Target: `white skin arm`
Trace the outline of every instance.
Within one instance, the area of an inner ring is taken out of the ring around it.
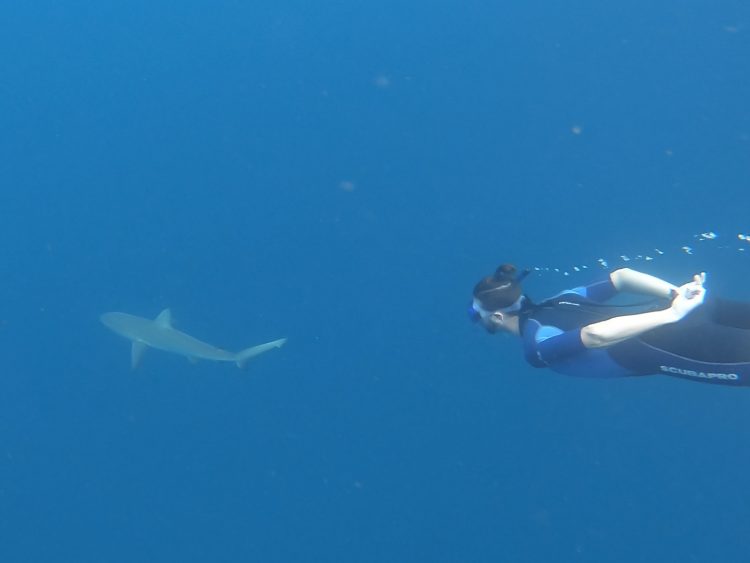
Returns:
[[[693,280],[676,289],[676,295],[670,307],[663,310],[633,315],[622,316],[585,326],[581,330],[581,340],[586,348],[596,348],[607,347],[660,326],[678,321],[703,302],[705,295],[705,289],[703,285],[705,274],[694,276]],[[634,283],[644,289],[648,288],[650,294],[668,296],[672,294],[673,286],[657,278],[631,270],[625,276],[628,282],[622,282],[628,287],[628,291],[633,291],[632,286],[627,284]],[[630,272],[640,276],[630,277]],[[613,278],[613,282],[618,289],[617,283]],[[613,276],[618,273],[614,271]]]
[[[657,277],[627,268],[621,268],[611,273],[610,278],[615,289],[621,292],[628,292],[640,294],[651,295],[664,298],[671,298],[674,293],[680,289],[678,287]]]

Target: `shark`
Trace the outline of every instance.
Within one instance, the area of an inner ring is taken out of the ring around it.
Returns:
[[[120,312],[109,312],[101,315],[100,320],[109,329],[132,342],[131,351],[131,368],[135,370],[140,364],[144,353],[148,347],[181,355],[194,362],[200,359],[224,362],[234,362],[239,368],[243,368],[248,360],[265,352],[283,346],[287,339],[283,338],[250,347],[235,353],[215,347],[176,329],[172,325],[172,317],[170,309],[164,309],[154,320]]]

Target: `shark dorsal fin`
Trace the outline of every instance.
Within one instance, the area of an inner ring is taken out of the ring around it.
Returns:
[[[166,308],[157,316],[154,322],[158,326],[162,328],[172,328],[171,312],[169,308]]]

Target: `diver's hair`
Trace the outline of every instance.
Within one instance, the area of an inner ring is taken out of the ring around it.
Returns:
[[[517,269],[511,264],[503,264],[498,267],[493,275],[486,277],[476,284],[473,291],[474,298],[478,300],[484,310],[491,311],[496,311],[511,306],[518,300],[522,293],[522,289],[518,279]]]

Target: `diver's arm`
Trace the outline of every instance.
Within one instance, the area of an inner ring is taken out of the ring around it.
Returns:
[[[581,341],[586,348],[598,348],[610,346],[617,343],[663,325],[673,323],[678,321],[703,302],[705,295],[705,289],[702,284],[705,278],[704,274],[696,275],[692,281],[675,290],[676,295],[670,307],[663,310],[617,317],[582,327],[580,335]]]
[[[616,317],[583,327],[580,334],[581,340],[586,348],[600,348],[610,346],[643,333],[657,327],[680,320],[671,307],[663,310],[639,314]]]
[[[619,292],[628,292],[647,295],[664,298],[670,298],[680,289],[676,286],[659,278],[628,268],[621,268],[614,271],[610,274],[610,279],[615,289]]]
[[[611,272],[605,277],[588,285],[571,291],[579,294],[594,302],[601,303],[607,302],[620,292],[629,292],[671,299],[677,287],[659,278],[628,268],[620,268]]]

